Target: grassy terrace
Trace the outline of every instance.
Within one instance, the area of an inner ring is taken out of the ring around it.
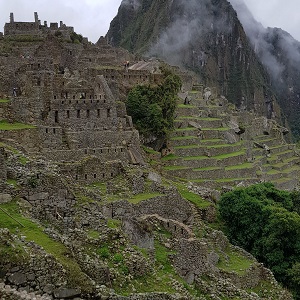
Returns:
[[[230,166],[225,168],[225,170],[233,170],[248,169],[253,168],[253,164],[251,163],[245,163],[243,164]]]
[[[5,99],[0,99],[0,103],[9,103],[10,101],[11,100]]]
[[[210,159],[208,158],[215,159],[224,159],[226,158],[239,156],[245,154],[245,149],[242,150],[237,152],[233,152],[220,155],[210,157],[206,156],[186,157],[182,158],[185,160],[193,160]]]
[[[19,123],[10,123],[5,120],[1,120],[3,121],[0,121],[0,130],[7,130],[5,131],[12,130],[16,130],[29,129],[36,128],[36,126],[27,124]]]
[[[176,146],[173,148],[178,149],[186,149],[201,148],[205,148],[209,149],[216,148],[222,148],[238,146],[243,144],[243,142],[237,142],[239,143],[231,144],[226,144],[208,145],[198,144],[190,145],[180,146]]]
[[[0,209],[0,227],[4,228],[8,228],[11,232],[15,234],[19,234],[26,237],[26,241],[33,241],[40,246],[44,248],[47,253],[53,255],[57,261],[61,263],[68,273],[69,281],[70,286],[74,286],[75,287],[79,286],[85,288],[88,292],[89,288],[89,283],[86,277],[82,272],[79,266],[76,261],[72,259],[72,255],[68,249],[62,244],[49,238],[43,231],[42,227],[25,217],[21,215],[18,204],[15,202],[5,204],[1,204],[0,208],[3,209],[13,217],[15,221],[11,218]],[[23,225],[23,226],[16,222],[15,219]]]
[[[210,171],[219,170],[223,170],[223,168],[221,167],[214,167],[210,166],[212,167],[197,168],[196,168],[192,170],[198,172],[205,171]]]
[[[223,119],[217,118],[202,117],[190,116],[181,116],[176,120],[174,120],[179,122],[181,120],[198,120],[202,121],[200,120],[205,121],[220,121]]]
[[[190,167],[180,166],[167,166],[163,167],[164,170],[171,171],[180,170],[184,170],[191,169]]]
[[[230,129],[229,127],[221,127],[217,128],[201,128],[202,131],[226,131]]]
[[[196,194],[192,192],[190,192],[184,184],[177,182],[173,182],[174,184],[177,188],[182,197],[196,205],[199,208],[205,208],[210,206],[212,204],[208,201],[205,201],[203,198]]]
[[[155,197],[162,196],[163,196],[163,194],[157,193],[141,193],[143,194],[138,194],[127,200],[129,201],[129,202],[133,204],[137,204],[142,201],[150,199]]]
[[[173,137],[169,140],[175,140],[173,141],[178,140],[188,140],[198,138],[197,136],[185,136],[183,137]]]
[[[198,108],[196,106],[192,105],[178,104],[178,106],[176,107],[181,108]]]
[[[234,272],[240,275],[245,275],[246,272],[250,267],[253,263],[253,261],[249,260],[239,253],[228,247],[225,251],[226,255],[226,259],[225,259],[221,256],[219,261],[217,265],[218,267],[219,268],[229,272]]]

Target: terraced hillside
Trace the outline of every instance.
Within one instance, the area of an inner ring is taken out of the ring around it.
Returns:
[[[190,181],[215,188],[226,186],[247,185],[259,182],[271,181],[280,189],[292,189],[297,185],[300,172],[299,157],[295,145],[287,144],[284,139],[285,129],[272,120],[257,116],[254,112],[246,112],[243,108],[239,109],[228,103],[226,99],[214,97],[212,92],[206,88],[204,92],[202,86],[196,86],[194,90],[180,95],[175,123],[175,128],[170,141],[171,153],[163,158],[164,165],[163,169],[170,177],[184,178]]]

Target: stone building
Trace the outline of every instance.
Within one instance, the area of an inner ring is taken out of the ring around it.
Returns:
[[[70,35],[74,32],[74,28],[67,26],[61,21],[59,25],[56,23],[50,23],[49,27],[46,20],[42,25],[38,17],[38,13],[34,11],[34,22],[15,22],[13,13],[10,13],[10,22],[5,24],[4,29],[4,36],[23,35],[29,35],[40,36],[48,34],[54,34],[61,35],[65,38],[70,39]]]

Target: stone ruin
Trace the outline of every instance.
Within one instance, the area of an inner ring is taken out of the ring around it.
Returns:
[[[4,29],[4,36],[28,35],[35,36],[41,36],[47,34],[52,34],[54,35],[60,33],[60,35],[67,39],[70,39],[71,34],[74,33],[74,27],[66,26],[61,20],[59,25],[56,23],[50,23],[50,26],[47,25],[47,21],[44,21],[43,26],[38,18],[38,13],[34,11],[34,22],[15,22],[13,13],[10,13],[10,22],[5,24]]]
[[[140,149],[139,134],[133,127],[131,117],[127,115],[125,105],[120,99],[116,99],[120,93],[113,83],[119,80],[123,80],[128,88],[138,83],[146,83],[156,80],[154,75],[147,71],[123,69],[123,62],[134,59],[127,51],[112,48],[103,40],[96,45],[84,43],[80,44],[67,43],[56,38],[51,30],[64,30],[73,33],[73,29],[62,24],[58,27],[51,24],[50,28],[41,25],[35,12],[35,22],[15,22],[11,13],[11,22],[5,25],[5,36],[15,36],[19,34],[34,35],[39,34],[44,36],[43,40],[31,42],[25,45],[16,42],[13,53],[1,56],[0,95],[4,98],[10,98],[9,103],[0,104],[0,120],[6,120],[10,122],[20,122],[33,125],[35,128],[20,130],[1,131],[0,136],[1,141],[23,150],[31,156],[45,158],[60,164],[61,170],[70,180],[89,183],[108,180],[119,174],[123,164],[144,164]],[[6,42],[5,38],[0,42],[2,47]],[[113,90],[109,87],[108,81]]]

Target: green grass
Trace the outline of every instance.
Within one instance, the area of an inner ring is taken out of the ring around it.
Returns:
[[[75,193],[76,201],[76,205],[79,206],[84,205],[90,203],[94,203],[95,201],[95,200],[91,198],[80,193]]]
[[[184,136],[182,137],[173,137],[169,140],[175,140],[173,141],[180,140],[186,140],[198,138],[197,136]]]
[[[253,164],[251,163],[244,163],[244,164],[229,166],[230,167],[225,167],[225,170],[233,170],[248,169],[253,168]]]
[[[233,152],[220,155],[214,156],[215,159],[222,159],[226,158],[239,156],[245,154],[245,152],[246,154],[245,149],[242,150],[237,152]]]
[[[192,202],[194,204],[199,208],[203,208],[202,209],[210,206],[211,204],[210,202],[206,201],[201,197],[198,195],[194,193],[189,191],[187,187],[183,184],[182,183],[174,182],[174,184],[177,188],[181,196],[188,201]]]
[[[0,103],[7,103],[11,101],[7,99],[0,99]]]
[[[230,129],[229,127],[221,127],[217,128],[201,128],[202,131],[226,131]]]
[[[94,239],[98,239],[100,237],[100,233],[98,231],[94,230],[89,230],[87,234],[88,237]]]
[[[30,159],[28,159],[24,156],[19,156],[18,159],[21,163],[22,165],[26,165],[29,160]]]
[[[163,169],[169,171],[182,170],[186,170],[190,169],[190,167],[180,166],[166,166],[164,167],[163,168]]]
[[[129,201],[129,202],[133,204],[137,204],[142,201],[150,199],[155,197],[162,196],[162,194],[158,193],[141,193],[143,194],[138,194],[127,200]]]
[[[197,130],[197,128],[193,127],[188,127],[184,128],[176,128],[175,131],[178,132],[193,131]]]
[[[7,179],[7,183],[12,185],[15,187],[13,188],[18,188],[18,185],[17,180],[13,179]]]
[[[120,228],[122,222],[120,220],[114,219],[108,219],[107,222],[107,226],[112,229],[115,229]]]
[[[224,168],[220,167],[208,166],[210,167],[198,168],[193,169],[193,171],[198,171],[196,172],[201,171],[199,172],[204,171],[211,171],[220,170],[224,170],[222,169]]]
[[[178,159],[180,157],[175,155],[175,154],[169,154],[161,158],[162,161],[166,161]]]
[[[152,148],[147,147],[143,145],[142,146],[143,149],[146,153],[151,154],[160,155],[161,153],[152,149]]]
[[[251,260],[243,256],[242,254],[235,250],[228,247],[225,252],[227,256],[226,258],[220,256],[220,259],[217,265],[218,267],[219,268],[229,272],[235,272],[240,275],[244,275],[253,263]]]
[[[0,130],[16,130],[29,129],[36,128],[35,126],[21,123],[10,123],[5,120],[1,120],[3,121],[0,121]]]
[[[178,108],[195,108],[197,107],[193,105],[179,104],[178,104]]]
[[[10,214],[14,218],[24,226],[23,227],[10,217],[2,211],[0,209],[0,226],[3,228],[8,228],[11,232],[15,234],[19,234],[25,236],[27,241],[33,241],[40,246],[44,248],[47,253],[53,255],[58,262],[62,264],[67,271],[68,275],[69,285],[72,287],[80,287],[86,291],[90,291],[90,286],[87,278],[81,270],[79,266],[75,260],[71,258],[71,254],[69,250],[62,244],[58,242],[53,240],[49,237],[43,232],[43,228],[29,219],[21,215],[17,202],[11,202],[6,204],[1,204],[0,207]]]
[[[191,156],[189,157],[185,157],[182,159],[188,161],[193,160],[197,160],[208,159],[212,157],[204,156]]]
[[[10,151],[15,154],[19,154],[20,152],[16,149],[12,147],[11,146],[4,143],[0,142],[0,147],[2,147]]]

